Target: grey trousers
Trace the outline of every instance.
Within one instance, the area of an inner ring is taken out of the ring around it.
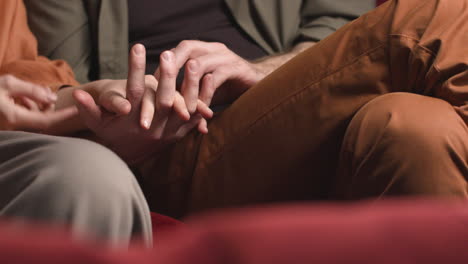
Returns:
[[[151,222],[148,206],[139,186],[134,176],[125,163],[112,152],[104,147],[90,141],[79,139],[49,136],[29,133],[0,131],[0,214],[2,218],[12,219],[14,223],[20,225],[31,222],[61,226],[68,229],[77,240],[100,240],[113,247],[127,246],[132,239],[142,239],[147,246],[151,246],[152,240]]]

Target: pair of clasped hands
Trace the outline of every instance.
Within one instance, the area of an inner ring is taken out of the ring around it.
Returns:
[[[213,112],[209,107],[214,99],[222,102],[233,101],[260,79],[255,73],[251,64],[234,54],[222,44],[197,41],[185,41],[173,49],[162,53],[160,57],[160,65],[154,75],[145,75],[146,53],[143,45],[137,44],[130,50],[128,79],[121,81],[106,80],[100,81],[105,88],[98,91],[94,90],[78,89],[73,92],[82,121],[113,150],[129,163],[135,163],[149,156],[154,155],[172,143],[180,139],[196,127],[202,133],[208,133],[207,120],[213,117]],[[180,90],[176,89],[176,78],[180,70],[184,70],[184,78]]]
[[[134,163],[160,152],[172,143],[180,139],[196,128],[202,133],[208,133],[207,120],[213,117],[213,112],[209,107],[211,103],[220,104],[231,102],[264,77],[255,65],[239,57],[222,44],[197,41],[183,41],[177,47],[161,54],[159,67],[154,75],[145,75],[146,61],[146,50],[140,43],[132,47],[129,57],[129,71],[127,80],[101,80],[85,84],[79,87],[72,87],[61,89],[58,96],[47,88],[22,81],[12,76],[0,76],[0,130],[17,130],[56,134],[54,127],[67,127],[66,123],[71,121],[78,130],[83,124],[98,136],[98,140],[113,150],[129,163]],[[176,87],[177,74],[184,69],[184,79],[179,90]],[[65,131],[74,132],[75,128]],[[74,118],[79,115],[79,119]]]

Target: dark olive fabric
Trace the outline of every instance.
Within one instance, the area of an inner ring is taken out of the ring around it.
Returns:
[[[116,79],[126,77],[127,69],[128,37],[128,19],[127,0],[84,0],[68,1],[46,0],[24,0],[28,10],[29,25],[39,41],[40,53],[53,59],[58,58],[65,59],[73,68],[79,81],[84,82],[95,79],[111,78]],[[270,54],[288,50],[298,41],[309,40],[316,41],[322,39],[333,32],[338,28],[363,13],[375,7],[375,0],[225,0],[228,7],[237,24],[260,46]],[[92,34],[92,30],[96,30],[96,35]],[[98,19],[94,16],[99,13]],[[92,65],[98,63],[98,67]]]
[[[164,51],[174,48],[183,40],[198,40],[210,42],[218,42],[223,43],[234,52],[245,59],[252,60],[265,56],[267,53],[237,25],[223,0],[200,0],[196,1],[176,0],[169,1],[163,0],[130,0],[128,4],[129,26],[129,36],[130,46],[139,43],[145,45],[147,52],[147,65],[146,70],[148,74],[153,74],[159,63],[160,54]]]

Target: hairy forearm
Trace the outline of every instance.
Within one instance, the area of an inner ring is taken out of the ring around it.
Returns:
[[[257,60],[253,62],[254,66],[259,73],[264,76],[268,75],[275,70],[300,53],[306,49],[313,46],[317,42],[301,42],[288,52],[283,53],[275,55],[268,56]]]

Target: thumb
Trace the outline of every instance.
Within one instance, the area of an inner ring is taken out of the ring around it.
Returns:
[[[110,91],[105,93],[99,98],[99,104],[109,112],[114,113],[118,115],[125,115],[131,112],[131,105],[129,101],[123,96],[121,94],[117,93],[114,91]]]
[[[92,129],[98,126],[102,119],[102,112],[100,108],[96,104],[94,100],[91,95],[86,92],[82,90],[73,90],[73,96],[77,103],[76,105],[80,116],[87,126]]]

